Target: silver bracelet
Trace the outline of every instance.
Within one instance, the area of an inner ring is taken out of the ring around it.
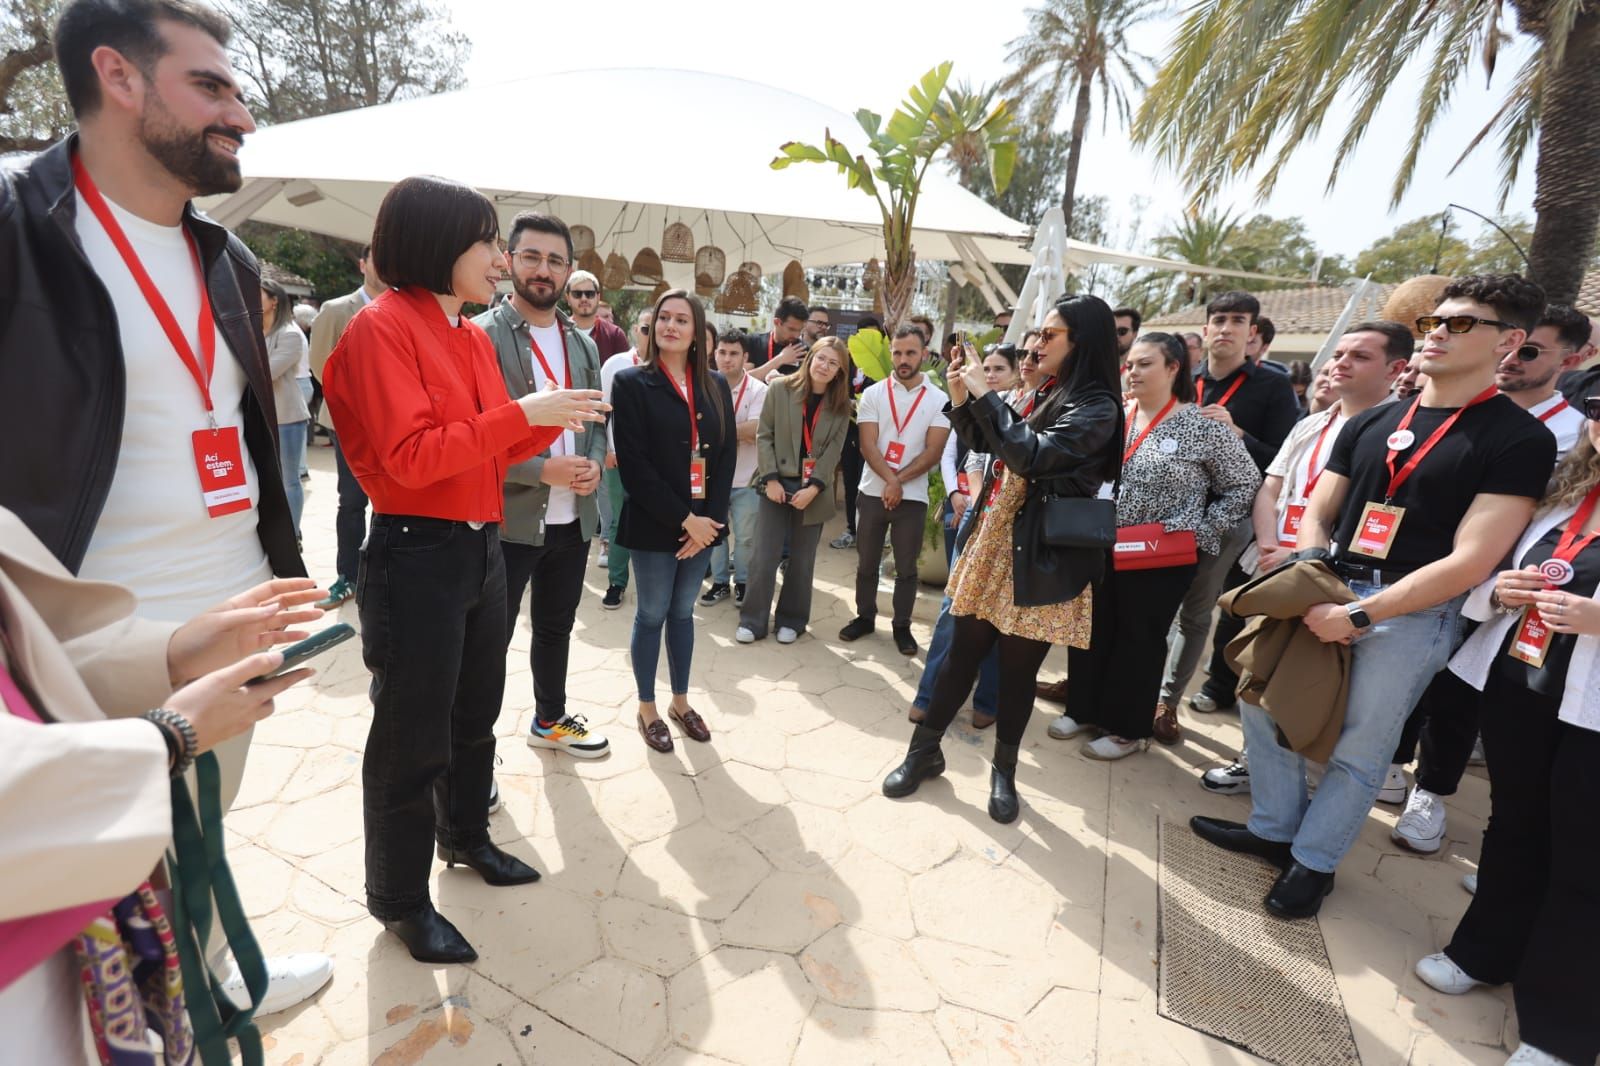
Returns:
[[[1499,597],[1497,591],[1491,591],[1490,603],[1492,608],[1501,614],[1512,615],[1519,613],[1521,608],[1512,606],[1508,606],[1503,603]]]
[[[181,740],[181,749],[170,772],[172,777],[182,776],[193,763],[199,752],[197,735],[190,721],[183,715],[165,708],[157,708],[146,712],[143,717],[163,728],[171,730]]]

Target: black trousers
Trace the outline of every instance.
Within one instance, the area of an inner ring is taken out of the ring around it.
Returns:
[[[1392,762],[1399,764],[1417,762],[1416,783],[1420,787],[1441,797],[1455,793],[1463,776],[1479,732],[1483,695],[1448,670],[1436,674],[1408,719]]]
[[[368,497],[346,463],[336,434],[331,434],[336,465],[338,502],[336,517],[336,564],[339,577],[353,581],[357,576],[360,561],[359,553],[368,530],[367,513]]]
[[[1167,654],[1165,638],[1198,568],[1194,565],[1136,571],[1115,571],[1108,560],[1104,580],[1094,591],[1091,647],[1087,649],[1068,648],[1067,713],[1080,722],[1091,723],[1111,733],[1130,740],[1150,737]]]
[[[1201,685],[1201,690],[1224,706],[1236,703],[1239,678],[1225,658],[1225,648],[1243,630],[1246,620],[1219,611],[1213,634],[1212,651],[1208,668],[1208,679]],[[1229,567],[1222,589],[1226,591],[1239,587],[1251,578],[1235,563]]]
[[[843,477],[847,530],[852,534],[856,533],[857,510],[859,487],[865,464],[859,445],[859,436],[857,424],[852,420],[848,428],[841,455],[840,468]]]
[[[495,748],[493,728],[501,707],[505,676],[505,568],[495,525],[474,530],[459,521],[377,514],[362,555],[358,584],[364,660],[370,672],[373,718],[362,763],[367,905],[375,918],[399,919],[429,902],[428,882],[434,842],[461,849],[488,842],[488,808]]]
[[[1600,951],[1600,851],[1595,847],[1594,814],[1600,807],[1600,734],[1558,721],[1558,698],[1542,696],[1492,675],[1484,695],[1482,727],[1485,753],[1492,782],[1492,803],[1479,866],[1478,890],[1445,952],[1472,977],[1491,983],[1512,981],[1521,1037],[1527,1043],[1573,1064],[1592,1064],[1600,1054],[1600,1013],[1595,1010],[1593,981],[1585,978]]]
[[[927,503],[905,499],[893,509],[886,508],[879,497],[863,494],[858,500],[856,611],[858,617],[873,621],[877,613],[877,596],[883,549],[887,541],[891,545],[895,564],[895,580],[892,597],[892,624],[896,628],[910,626],[917,595],[918,576],[917,562],[923,540]]]
[[[1002,633],[990,623],[975,616],[955,615],[950,649],[941,668],[923,724],[944,732],[954,719],[968,693],[973,691],[981,665],[991,649],[998,645],[1000,674],[996,724],[997,740],[1002,743],[1020,744],[1033,709],[1038,671],[1051,646],[1047,643]]]
[[[549,727],[566,715],[566,685],[570,647],[570,638],[582,592],[589,545],[582,537],[579,521],[547,527],[544,546],[534,546],[501,540],[506,572],[506,643],[508,647],[524,592],[531,583],[530,608],[532,639],[529,653],[538,722]]]

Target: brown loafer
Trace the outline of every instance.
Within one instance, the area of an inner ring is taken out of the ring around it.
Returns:
[[[641,717],[636,718],[639,731],[649,747],[658,752],[669,753],[673,751],[674,744],[669,730],[665,722],[658,718],[647,725]]]
[[[990,715],[982,712],[974,708],[971,714],[971,723],[974,729],[981,730],[988,728],[994,724],[996,720],[996,716]]]
[[[1170,705],[1158,702],[1153,724],[1153,736],[1160,742],[1166,745],[1176,745],[1182,738],[1182,731],[1177,718],[1176,708]]]
[[[1062,704],[1067,703],[1067,683],[1064,679],[1057,682],[1048,684],[1040,682],[1036,684],[1036,698],[1047,701]]]
[[[909,708],[907,717],[909,721],[916,724],[920,724],[925,721],[926,715],[926,710],[913,705]]]
[[[708,727],[702,718],[694,709],[688,708],[681,714],[674,708],[669,708],[669,715],[682,726],[683,730],[691,739],[702,743],[709,742],[711,735]]]

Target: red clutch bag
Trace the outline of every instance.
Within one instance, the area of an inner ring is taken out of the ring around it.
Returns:
[[[1113,551],[1113,564],[1116,571],[1133,571],[1197,564],[1197,544],[1193,532],[1188,530],[1166,531],[1160,522],[1119,528]]]

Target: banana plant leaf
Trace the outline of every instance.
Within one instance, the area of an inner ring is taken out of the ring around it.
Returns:
[[[883,332],[869,328],[855,332],[849,337],[847,343],[853,363],[872,381],[882,381],[890,375],[892,368],[889,343]]]

